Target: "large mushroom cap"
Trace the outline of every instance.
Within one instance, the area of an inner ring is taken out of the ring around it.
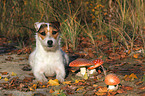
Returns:
[[[92,66],[87,69],[94,69],[98,67],[103,64],[103,60],[101,59],[96,59],[92,61],[95,65],[96,66]]]
[[[69,64],[70,67],[74,67],[87,66],[94,65],[92,62],[86,59],[80,58],[77,59],[73,61]]]
[[[108,85],[116,85],[120,83],[120,80],[116,74],[108,74],[105,78],[105,83]]]

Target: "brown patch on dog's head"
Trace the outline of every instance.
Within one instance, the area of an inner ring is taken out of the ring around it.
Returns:
[[[60,28],[60,23],[58,22],[52,22],[50,23],[49,24],[49,29],[47,25],[48,24],[42,24],[37,32],[38,32],[38,35],[43,39],[41,40],[45,39],[45,36],[46,38],[48,31],[50,35],[50,36],[56,39],[58,36],[60,32],[59,26]]]
[[[43,40],[45,38],[48,31],[48,29],[46,28],[48,28],[47,24],[42,24],[37,32],[38,32],[38,34]]]

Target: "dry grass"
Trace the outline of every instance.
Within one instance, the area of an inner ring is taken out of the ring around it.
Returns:
[[[145,2],[142,0],[109,0],[105,1],[95,0],[88,1],[90,0],[78,0],[80,1],[72,0],[30,0],[32,1],[24,0],[0,0],[1,4],[0,9],[1,18],[0,28],[0,32],[1,36],[4,36],[11,40],[14,40],[19,42],[19,46],[23,47],[30,43],[31,45],[31,39],[34,35],[35,31],[34,30],[33,24],[38,21],[40,22],[45,21],[43,22],[48,22],[56,20],[60,21],[61,23],[62,38],[67,49],[72,48],[73,50],[77,50],[77,47],[79,43],[79,39],[80,35],[85,37],[89,37],[92,44],[97,47],[96,41],[103,41],[106,37],[112,44],[113,42],[113,48],[118,47],[118,43],[120,44],[119,46],[124,46],[128,50],[133,50],[134,47],[138,46],[143,45],[142,48],[145,49],[145,13]],[[135,43],[140,40],[140,45]]]

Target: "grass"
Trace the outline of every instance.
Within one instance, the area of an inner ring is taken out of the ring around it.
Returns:
[[[33,24],[38,21],[40,22],[61,21],[61,28],[63,43],[67,49],[71,48],[74,51],[76,51],[79,44],[80,35],[84,37],[89,37],[91,43],[98,49],[97,41],[104,41],[106,37],[113,45],[114,53],[116,47],[120,46],[124,46],[128,50],[133,51],[135,47],[143,45],[141,49],[145,50],[145,9],[145,4],[144,0],[131,0],[133,1],[127,0],[108,0],[107,2],[104,0],[81,0],[77,1],[73,0],[31,0],[32,1],[24,0],[11,0],[9,1],[5,0],[1,0],[0,12],[1,16],[0,25],[0,35],[6,37],[12,41],[17,41],[19,47],[23,47],[31,44],[33,42],[30,42],[35,33]],[[141,45],[135,43],[138,41],[141,41]]]

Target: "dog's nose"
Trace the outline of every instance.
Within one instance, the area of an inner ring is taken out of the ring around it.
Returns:
[[[47,41],[48,47],[52,47],[53,41],[51,40],[49,40]]]

